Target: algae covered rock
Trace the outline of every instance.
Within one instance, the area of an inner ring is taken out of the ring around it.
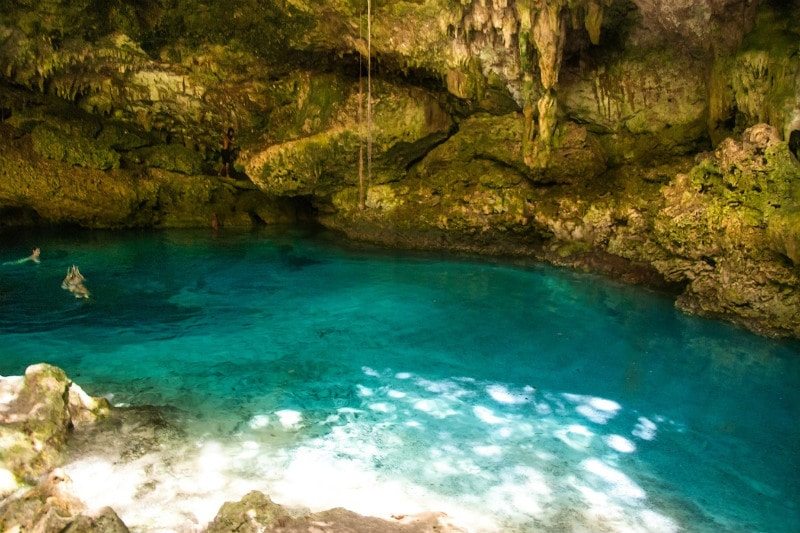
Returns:
[[[252,149],[243,155],[245,168],[254,183],[267,193],[278,195],[308,195],[327,196],[348,185],[357,183],[360,141],[366,147],[368,134],[365,121],[358,122],[358,94],[356,85],[348,84],[346,90],[325,93],[330,97],[337,96],[326,104],[324,115],[321,108],[314,112],[304,105],[296,109],[305,116],[306,130],[314,133],[259,149]],[[372,139],[374,180],[381,182],[391,181],[401,177],[406,166],[422,155],[432,146],[446,137],[452,125],[452,120],[432,94],[423,90],[383,82],[375,84]],[[313,91],[305,98],[314,100]],[[301,117],[297,116],[290,120],[296,122]]]
[[[266,532],[305,533],[311,531],[361,533],[377,532],[398,533],[455,533],[463,531],[451,525],[444,514],[428,513],[418,516],[404,517],[395,521],[389,521],[360,515],[342,508],[338,508],[311,514],[291,514],[283,507],[271,501],[269,497],[258,491],[253,491],[237,502],[228,502],[224,504],[213,521],[209,525],[205,533],[255,533]]]
[[[580,126],[569,123],[559,128],[549,165],[543,169],[531,170],[524,162],[521,137],[523,128],[520,113],[501,115],[477,114],[462,121],[457,132],[433,149],[399,181],[369,186],[366,196],[365,210],[359,209],[357,191],[348,187],[334,195],[332,201],[335,212],[321,216],[323,222],[356,238],[431,248],[451,248],[489,253],[507,253],[528,254],[543,240],[546,229],[537,223],[533,215],[539,194],[536,187],[592,181],[606,169],[603,151],[593,136]]]
[[[800,267],[800,200],[794,207],[778,209],[769,219],[767,229],[769,242],[771,249],[789,259],[795,267]]]
[[[21,130],[0,124],[0,216],[6,209],[10,213],[29,213],[30,223],[42,220],[52,224],[66,223],[90,227],[207,227],[215,213],[225,226],[249,227],[263,223],[293,222],[302,215],[285,202],[278,201],[257,190],[251,183],[201,175],[188,175],[152,167],[143,167],[105,171],[83,167],[74,167],[64,162],[38,157],[33,150],[30,139]],[[199,153],[182,147],[168,148],[163,146],[147,149],[156,164],[191,171],[196,170],[202,163]],[[115,139],[126,138],[125,129],[107,137],[108,143]],[[131,128],[128,132],[138,138],[137,131]],[[0,224],[16,222],[0,218]]]
[[[800,33],[795,22],[799,8],[795,4],[794,14],[788,6],[776,10],[762,9],[759,13],[754,30],[745,37],[743,43],[735,53],[722,55],[714,62],[709,85],[709,129],[712,137],[717,143],[730,135],[739,135],[746,128],[756,123],[768,123],[775,127],[784,139],[788,141],[792,131],[800,127]]]
[[[507,166],[488,159],[478,158],[464,162],[443,162],[436,165],[432,160],[421,166],[410,176],[402,181],[368,187],[365,210],[359,209],[357,188],[344,189],[332,197],[333,212],[320,215],[324,224],[344,232],[353,238],[405,246],[428,248],[440,248],[498,253],[522,252],[525,245],[538,241],[541,237],[528,213],[534,197],[534,189],[525,176]],[[435,158],[440,147],[432,152],[431,159]]]
[[[93,142],[85,138],[72,136],[58,129],[45,125],[41,125],[34,128],[31,134],[34,151],[43,157],[57,161],[62,161],[72,165],[105,170],[116,168],[120,167],[120,157],[117,152],[97,145]]]
[[[57,468],[47,476],[35,487],[23,493],[8,498],[0,504],[0,531],[24,531],[88,533],[127,533],[128,529],[112,509],[105,507],[93,513],[88,513],[85,504],[72,495],[70,479]]]
[[[798,207],[797,185],[800,180],[800,166],[772,126],[759,125],[745,131],[742,141],[725,140],[713,154],[684,175],[680,175],[663,189],[664,205],[654,223],[654,240],[670,255],[653,263],[670,279],[687,282],[688,286],[677,302],[686,311],[716,316],[724,316],[757,331],[781,335],[800,336],[800,272],[792,266],[798,230],[791,222]]]
[[[72,383],[69,388],[69,392],[68,409],[71,422],[74,427],[80,427],[91,424],[108,417],[110,413],[110,404],[106,398],[98,398],[92,397],[85,392],[79,385]]]
[[[204,160],[203,156],[198,152],[182,145],[172,144],[167,145],[160,145],[141,149],[134,151],[132,157],[139,162],[149,167],[158,168],[187,175],[197,175],[202,173]]]
[[[283,507],[272,502],[269,497],[258,491],[254,491],[249,493],[237,502],[228,502],[223,505],[214,519],[207,528],[207,533],[230,533],[234,532],[255,533],[268,529],[275,529],[286,524],[291,519]]]
[[[702,146],[706,133],[707,90],[702,66],[697,61],[677,52],[668,52],[660,48],[643,51],[630,51],[589,70],[568,71],[563,82],[562,98],[566,114],[572,119],[586,125],[590,131],[608,136],[603,145],[616,163],[627,161],[685,153]]]
[[[18,385],[17,389],[4,398],[0,415],[0,441],[3,451],[0,459],[2,466],[13,473],[17,478],[32,481],[57,465],[60,459],[60,454],[70,428],[69,403],[68,399],[70,382],[65,373],[56,367],[42,364],[32,366],[27,369],[23,380],[14,380]]]
[[[16,479],[31,482],[57,465],[61,458],[61,453],[69,433],[76,424],[86,424],[107,416],[109,407],[105,399],[91,398],[78,388],[72,390],[72,383],[61,369],[45,364],[39,364],[28,367],[23,378],[2,378],[1,388],[3,393],[0,411],[0,468],[12,473]]]
[[[133,127],[115,123],[107,123],[103,127],[96,139],[98,145],[108,147],[116,151],[126,152],[150,145],[152,141],[148,139]]]

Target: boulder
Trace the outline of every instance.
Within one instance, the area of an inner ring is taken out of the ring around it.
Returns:
[[[45,533],[127,533],[128,529],[112,509],[105,507],[93,513],[87,512],[86,507],[82,502],[71,495],[71,480],[57,468],[47,476],[35,487],[25,492],[8,498],[0,504],[0,530],[6,532],[33,531]]]
[[[664,205],[654,220],[654,241],[666,252],[666,256],[652,262],[667,278],[689,284],[677,302],[679,306],[688,311],[711,316],[723,316],[759,332],[780,335],[800,336],[800,273],[795,267],[798,228],[794,222],[800,204],[798,194],[800,166],[772,126],[759,125],[745,131],[741,141],[727,140],[711,155],[699,163],[687,174],[682,174],[662,189]]]
[[[0,453],[0,472],[5,471],[6,493],[11,486],[9,472],[15,480],[33,483],[42,475],[58,465],[67,436],[74,426],[88,424],[108,415],[109,409],[107,400],[100,398],[92,398],[70,381],[61,369],[45,364],[38,364],[27,368],[24,377],[0,378]]]
[[[445,515],[433,513],[411,517],[399,517],[394,521],[388,521],[372,517],[366,517],[341,508],[310,514],[291,514],[283,507],[271,501],[269,497],[257,491],[253,491],[238,502],[229,502],[224,504],[215,518],[207,528],[206,533],[254,533],[271,532],[294,533],[320,532],[341,533],[367,533],[379,531],[389,533],[454,533],[462,531],[448,523]]]
[[[358,121],[358,90],[356,85],[338,80],[333,84],[338,90],[324,89],[312,84],[303,96],[305,102],[322,102],[320,106],[300,105],[283,118],[290,125],[301,121],[304,125],[299,137],[261,148],[254,147],[242,154],[243,164],[252,181],[266,193],[279,196],[312,195],[326,197],[358,181],[359,141],[365,146],[364,159],[365,170],[367,163],[367,135],[366,120]],[[386,82],[375,82],[373,90],[373,127],[372,131],[373,165],[372,181],[380,184],[402,178],[406,167],[421,157],[433,146],[447,137],[453,124],[451,119],[431,92]],[[362,98],[366,106],[366,95]]]

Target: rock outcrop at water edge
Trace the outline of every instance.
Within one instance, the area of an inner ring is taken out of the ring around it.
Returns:
[[[283,507],[271,501],[269,497],[258,491],[253,491],[237,502],[228,502],[224,504],[215,518],[208,526],[206,533],[260,533],[264,532],[305,533],[312,531],[323,533],[367,533],[380,531],[386,533],[456,533],[464,531],[447,523],[446,515],[433,513],[409,517],[398,517],[396,521],[392,522],[372,517],[366,517],[342,508],[338,508],[312,514],[292,515]]]
[[[68,437],[74,428],[85,428],[109,416],[110,406],[106,399],[92,397],[71,381],[61,369],[47,364],[37,364],[27,368],[24,376],[0,377],[0,532],[36,531],[49,532],[86,532],[127,533],[127,529],[113,510],[105,508],[94,514],[86,514],[86,506],[71,494],[68,478],[56,468],[61,462]]]
[[[77,385],[71,382],[62,369],[45,364],[37,364],[27,368],[24,376],[0,377],[0,479],[4,479],[0,497],[16,490],[18,484],[35,484],[40,476],[58,466],[67,437],[74,427],[90,424],[107,416],[110,408],[107,399],[90,397]]]
[[[128,533],[128,528],[111,508],[105,507],[95,512],[87,512],[86,506],[71,494],[70,480],[57,469],[45,477],[37,486],[17,497],[11,497],[0,503],[0,531],[11,533],[18,533],[28,531],[48,533]]]

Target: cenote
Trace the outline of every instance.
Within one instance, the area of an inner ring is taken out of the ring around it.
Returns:
[[[785,532],[800,530],[800,425],[800,351],[796,342],[771,341],[718,322],[690,317],[675,310],[671,298],[597,277],[541,266],[522,266],[460,258],[347,249],[328,237],[300,232],[248,232],[168,231],[164,232],[36,234],[43,263],[4,266],[0,278],[0,375],[21,374],[28,364],[44,361],[59,366],[93,395],[107,395],[116,406],[154,406],[167,410],[179,429],[166,444],[122,461],[111,444],[74,451],[65,467],[82,499],[113,507],[134,531],[190,530],[209,522],[221,503],[257,488],[282,504],[319,510],[339,506],[379,517],[437,510],[468,531]],[[66,268],[79,264],[93,298],[81,302],[59,287]],[[4,235],[3,262],[27,254],[30,235]]]

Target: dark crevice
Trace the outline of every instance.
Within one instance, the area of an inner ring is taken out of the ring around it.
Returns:
[[[509,170],[519,175],[523,178],[527,177],[529,173],[527,167],[522,167],[515,165],[503,160],[491,156],[487,154],[480,153],[475,156],[474,160],[481,160],[490,162],[503,168],[504,169]]]
[[[715,259],[711,257],[707,256],[703,256],[702,259],[704,262],[713,268],[716,267],[717,263]]]
[[[408,161],[408,162],[405,166],[405,171],[408,172],[416,165],[422,161],[435,149],[450,140],[459,130],[458,125],[454,125],[450,130],[439,139],[428,145],[426,149]]]
[[[0,227],[25,227],[41,225],[43,221],[37,211],[30,207],[4,206],[0,208]]]
[[[790,151],[794,155],[796,159],[800,160],[800,130],[793,130],[789,136],[788,142]]]
[[[315,197],[312,195],[303,195],[289,198],[286,198],[286,201],[291,203],[294,210],[295,219],[299,222],[308,223],[317,222],[319,211],[315,203]]]

